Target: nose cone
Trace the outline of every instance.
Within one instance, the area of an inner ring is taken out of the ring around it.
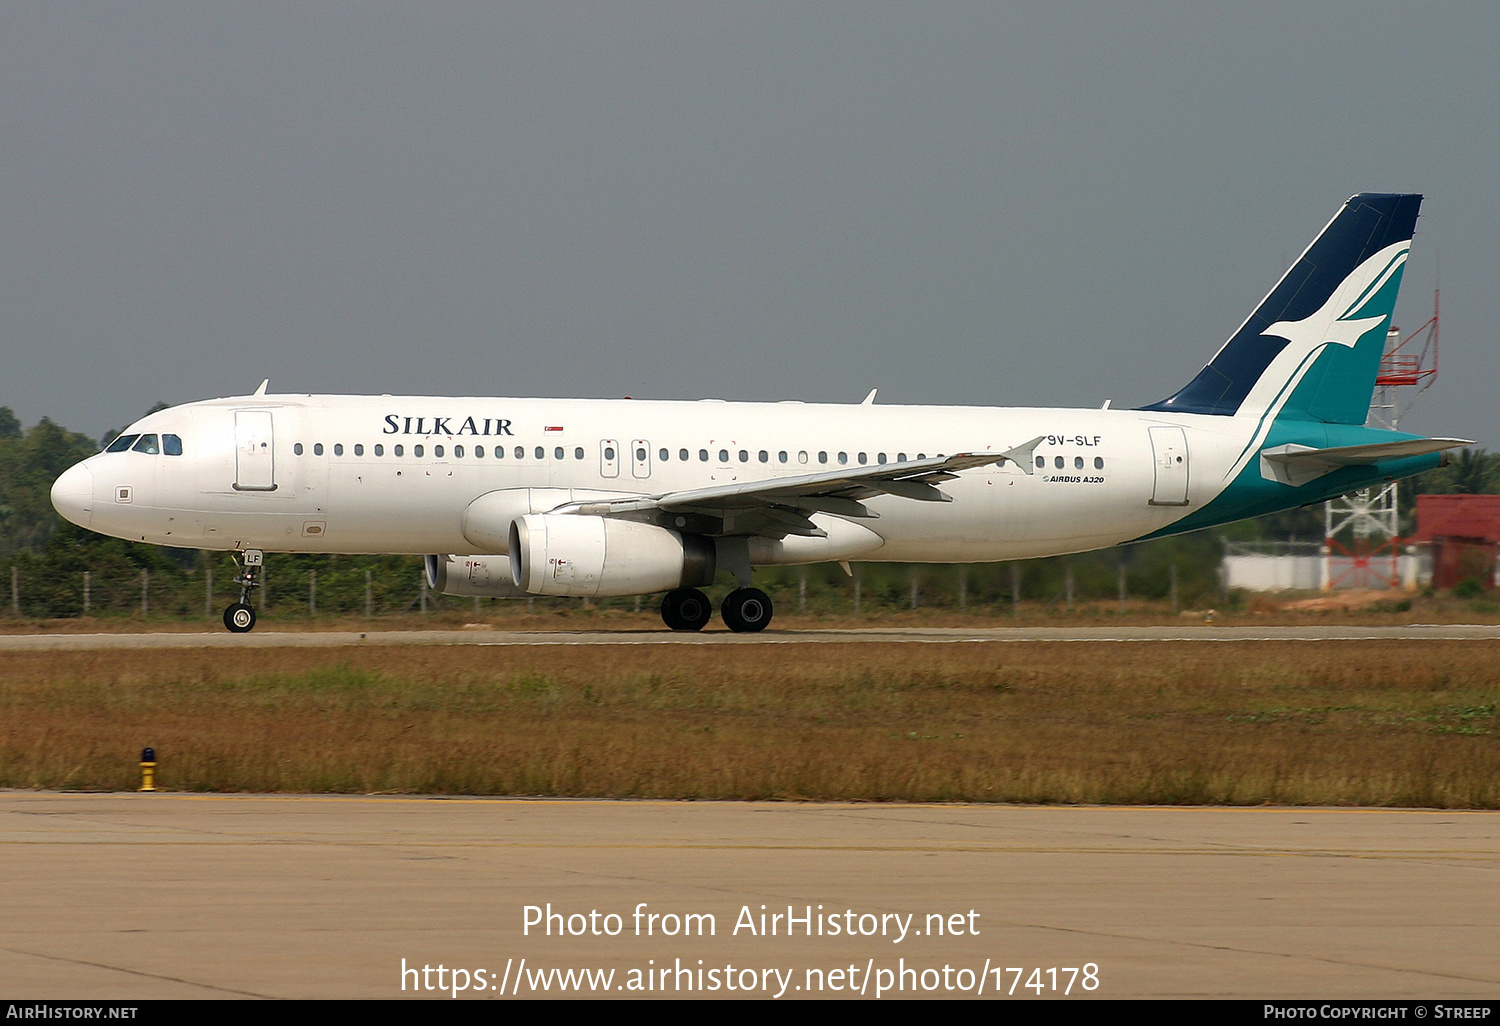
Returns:
[[[66,471],[56,480],[51,490],[51,500],[54,507],[64,518],[77,525],[86,528],[90,526],[94,502],[94,483],[92,471],[81,462]]]

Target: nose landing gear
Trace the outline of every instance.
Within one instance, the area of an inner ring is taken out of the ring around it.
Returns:
[[[240,600],[228,606],[223,613],[223,622],[228,630],[235,633],[245,633],[251,630],[256,622],[256,614],[249,602],[252,589],[260,585],[257,572],[263,565],[263,551],[256,549],[248,549],[243,552],[242,572],[234,581],[241,586]]]

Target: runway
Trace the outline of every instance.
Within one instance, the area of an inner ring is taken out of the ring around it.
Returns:
[[[234,649],[287,647],[336,648],[351,646],[473,645],[478,646],[637,645],[755,645],[893,642],[943,644],[985,642],[1310,642],[1336,640],[1390,640],[1431,641],[1500,639],[1500,624],[1418,625],[1394,626],[1181,626],[941,628],[894,628],[770,630],[757,634],[739,634],[727,631],[675,632],[664,630],[576,631],[504,631],[485,628],[458,630],[400,631],[256,632],[240,635],[224,631],[190,632],[63,634],[0,634],[0,651],[69,651],[123,649]]]
[[[0,793],[0,839],[8,882],[0,892],[0,976],[11,996],[38,999],[225,997],[507,999],[586,992],[621,997],[980,997],[1016,1001],[1076,997],[1493,998],[1500,983],[1500,813],[1350,810],[856,805],[33,793]]]

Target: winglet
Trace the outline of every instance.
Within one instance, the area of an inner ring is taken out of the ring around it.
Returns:
[[[1039,436],[1022,445],[1005,451],[1002,456],[1016,464],[1025,474],[1030,475],[1034,474],[1033,460],[1034,452],[1041,442],[1045,440],[1046,436]]]
[[[268,378],[263,380],[253,393],[254,396],[265,396],[267,389],[269,380]]]
[[[879,388],[872,388],[860,405],[873,405],[878,389]]]

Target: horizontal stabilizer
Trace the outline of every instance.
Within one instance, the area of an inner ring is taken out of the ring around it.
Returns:
[[[1436,438],[1418,438],[1350,446],[1319,448],[1290,444],[1261,450],[1261,470],[1264,477],[1296,488],[1342,467],[1369,465],[1380,461],[1418,456],[1473,444],[1471,440]]]

